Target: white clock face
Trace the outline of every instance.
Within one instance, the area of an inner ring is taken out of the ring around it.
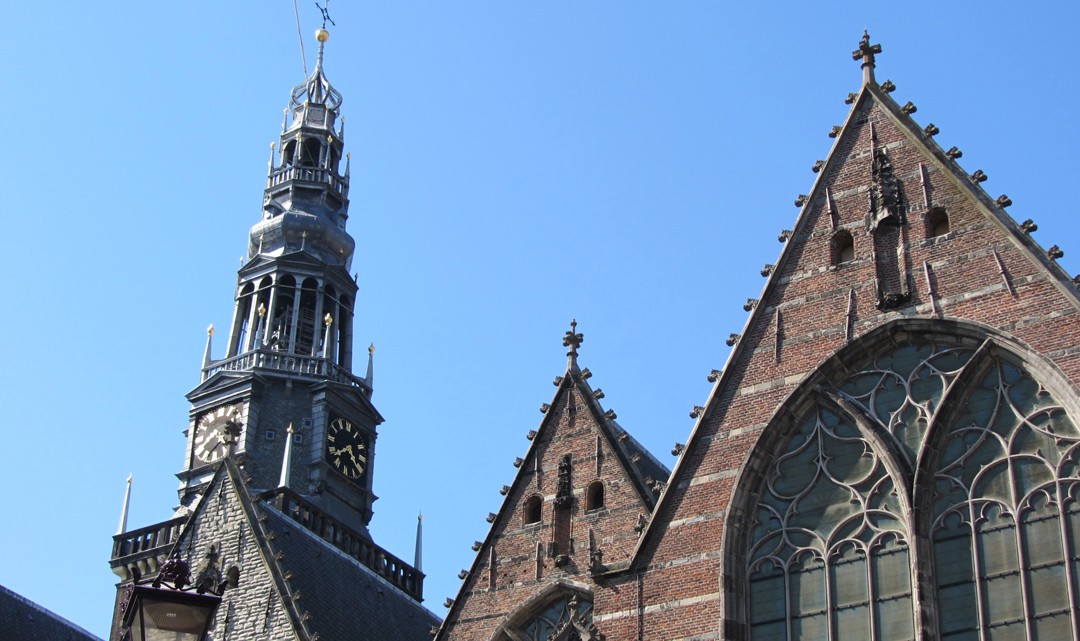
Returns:
[[[214,463],[221,459],[227,452],[228,446],[226,440],[228,436],[226,427],[232,424],[238,428],[243,426],[244,421],[241,407],[237,405],[226,405],[204,413],[197,419],[194,446],[194,453],[197,460],[206,463]]]

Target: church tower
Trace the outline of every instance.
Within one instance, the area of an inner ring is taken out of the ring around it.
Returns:
[[[325,76],[322,53],[327,31],[319,30],[320,52],[313,74],[292,90],[278,144],[272,148],[261,218],[250,230],[245,262],[239,271],[234,312],[224,358],[212,359],[210,336],[202,371],[202,383],[187,395],[192,404],[184,469],[179,473],[181,505],[190,507],[207,483],[216,465],[230,447],[255,488],[269,489],[287,477],[289,488],[310,498],[344,524],[363,531],[372,516],[372,467],[377,425],[383,420],[370,401],[372,394],[370,360],[366,379],[353,374],[353,317],[357,286],[349,271],[355,243],[347,232],[349,177],[349,159],[344,153],[344,120],[340,112],[342,97]],[[288,469],[282,470],[285,453],[291,449]]]
[[[179,562],[190,570],[189,584],[223,595],[209,633],[216,639],[279,641],[378,638],[390,641],[425,641],[439,619],[422,606],[424,574],[374,543],[366,527],[372,517],[374,447],[381,416],[372,404],[372,348],[364,377],[353,374],[353,319],[357,285],[349,270],[355,244],[347,232],[349,161],[343,153],[344,121],[340,113],[342,97],[325,76],[322,52],[329,35],[324,26],[316,32],[320,52],[312,75],[292,90],[278,144],[272,148],[260,219],[250,230],[246,259],[239,271],[233,318],[223,358],[213,359],[213,328],[209,329],[200,384],[186,396],[192,403],[179,490],[180,506],[170,520],[115,535],[110,565],[119,578],[111,641],[126,639],[126,610],[135,586],[172,576]]]

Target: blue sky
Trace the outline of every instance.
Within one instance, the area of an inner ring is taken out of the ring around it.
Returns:
[[[624,426],[671,466],[670,448],[693,428],[687,413],[710,393],[706,375],[728,357],[724,339],[745,323],[742,303],[762,290],[761,267],[779,256],[778,233],[796,219],[795,197],[811,188],[813,162],[829,153],[828,130],[847,116],[843,96],[859,88],[860,70],[850,57],[865,27],[882,46],[877,77],[896,82],[895,99],[917,103],[916,122],[940,127],[939,143],[962,148],[961,167],[988,173],[987,192],[1011,196],[1013,217],[1036,219],[1040,244],[1062,246],[1066,271],[1080,272],[1075,193],[1078,77],[1069,50],[1079,25],[1074,3],[1002,4],[852,3],[586,2],[338,2],[324,66],[343,95],[347,150],[352,153],[351,217],[360,287],[355,331],[359,344],[376,343],[375,403],[386,418],[378,440],[373,535],[388,550],[411,559],[417,512],[425,513],[426,605],[440,616],[487,525],[527,441],[566,364],[561,338],[573,316],[586,336],[580,356]],[[91,2],[4,3],[5,151],[0,158],[6,241],[0,264],[7,290],[0,328],[6,373],[0,386],[6,510],[0,533],[0,583],[105,637],[115,591],[107,562],[127,474],[135,474],[130,525],[139,528],[171,516],[189,409],[183,395],[197,383],[207,324],[226,328],[247,228],[258,220],[270,141],[276,139],[290,88],[304,78],[291,1]],[[309,48],[319,13],[307,0],[298,3]]]

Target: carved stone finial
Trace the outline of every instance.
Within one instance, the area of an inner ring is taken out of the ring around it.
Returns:
[[[857,98],[859,94],[855,92],[850,92],[852,93],[848,93],[844,100],[844,104],[853,104]]]
[[[836,138],[840,134],[842,130],[842,126],[833,126],[828,135],[831,138]]]
[[[1030,218],[1023,221],[1020,225],[1021,229],[1026,233],[1029,234],[1033,233],[1038,230],[1038,225]]]
[[[692,410],[689,415],[690,417],[695,419],[699,417],[702,413],[704,411],[704,407],[700,406],[694,406]]]
[[[1011,206],[1013,204],[1010,198],[1007,195],[1003,194],[998,197],[995,202],[998,206],[1004,208]]]
[[[775,268],[775,265],[771,264],[766,264],[760,271],[761,276],[766,277],[770,276]]]
[[[571,329],[566,332],[563,341],[563,346],[571,348],[569,354],[576,355],[578,349],[583,341],[583,334],[576,332],[577,323],[575,318],[571,320]]]
[[[680,456],[685,449],[685,444],[676,442],[674,446],[671,451],[672,456]]]
[[[722,374],[722,370],[713,369],[707,377],[708,382],[715,383],[719,379]]]
[[[602,399],[606,396],[605,395],[601,388],[597,388],[599,389],[594,390],[593,394],[594,398],[598,400]]]
[[[802,207],[808,200],[809,196],[805,194],[800,194],[794,202],[795,206]]]
[[[929,123],[924,129],[925,134],[932,137],[940,133],[940,129],[932,123]]]
[[[891,93],[896,90],[895,84],[891,80],[887,80],[881,85],[881,89],[886,93]]]
[[[507,485],[503,485],[500,489],[500,493],[503,497],[507,495],[511,488]]]
[[[789,229],[783,229],[778,236],[778,242],[783,243],[790,239],[793,235],[793,231]]]
[[[729,347],[734,345],[738,342],[740,338],[740,334],[736,333],[731,333],[725,342]]]
[[[875,82],[874,74],[875,60],[875,55],[881,53],[882,49],[880,44],[875,44],[871,45],[868,32],[864,30],[863,36],[859,43],[859,48],[852,52],[853,60],[862,60],[863,80],[863,84],[869,84]]]
[[[963,155],[962,151],[956,146],[954,146],[945,152],[945,154],[949,159],[955,160],[961,158]]]
[[[517,457],[514,461],[514,467],[519,469],[524,462],[524,461],[521,457]]]
[[[917,112],[917,107],[913,102],[909,101],[900,108],[903,114],[909,115],[913,114]]]
[[[1061,258],[1064,256],[1064,252],[1056,244],[1050,248],[1046,252],[1048,257],[1052,260],[1056,260]]]
[[[969,176],[973,182],[980,183],[985,182],[988,178],[988,177],[983,170],[979,169]]]
[[[758,303],[758,299],[748,298],[746,302],[744,303],[743,307],[744,311],[748,312],[754,309]]]

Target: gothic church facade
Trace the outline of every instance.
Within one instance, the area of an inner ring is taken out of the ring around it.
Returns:
[[[586,390],[566,395],[563,382],[535,439],[507,498],[436,638],[441,641],[653,640],[1080,639],[1080,296],[1076,283],[1057,264],[1059,248],[1043,249],[1006,212],[1010,200],[983,192],[981,171],[970,175],[959,166],[960,150],[939,148],[934,125],[916,125],[914,104],[896,104],[892,84],[874,78],[876,46],[865,36],[854,54],[864,78],[827,159],[814,165],[817,175],[775,264],[766,266],[767,285],[759,299],[746,302],[750,316],[723,370],[709,376],[715,385],[669,479],[656,485],[655,507],[647,500],[597,503],[594,487],[626,488],[650,471],[652,459],[641,455],[623,467],[609,465],[601,437],[595,450],[576,443],[619,427],[597,406]],[[638,509],[640,520],[620,517],[627,510]],[[565,378],[574,378],[575,352]]]
[[[981,173],[962,170],[959,150],[939,147],[933,125],[921,126],[875,75],[876,46],[865,37],[853,55],[862,65],[863,81],[801,207],[759,300],[746,301],[750,316],[724,368],[709,377],[715,385],[670,473],[619,424],[579,359],[583,337],[573,325],[566,334],[567,365],[498,512],[441,623],[421,605],[423,573],[374,544],[368,533],[376,429],[382,418],[371,403],[371,378],[353,375],[351,319],[356,289],[347,271],[353,243],[345,231],[349,173],[338,122],[340,98],[318,67],[294,95],[267,181],[263,220],[253,226],[225,359],[205,358],[204,381],[194,390],[180,508],[172,520],[117,536],[111,565],[120,577],[113,639],[121,639],[124,596],[130,583],[153,575],[170,554],[182,554],[206,581],[228,585],[212,633],[214,639],[435,639],[451,641],[910,639],[1080,639],[1080,290],[1057,263],[1059,248],[1043,249],[1006,211],[1010,200],[983,192]],[[290,420],[294,433],[273,433]]]

